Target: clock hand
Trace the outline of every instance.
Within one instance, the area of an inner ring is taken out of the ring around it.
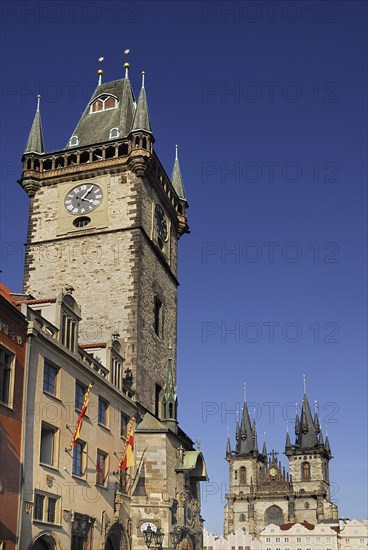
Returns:
[[[80,198],[83,200],[85,200],[85,197],[90,193],[93,188],[93,185],[92,185],[89,190],[87,190],[85,194]]]

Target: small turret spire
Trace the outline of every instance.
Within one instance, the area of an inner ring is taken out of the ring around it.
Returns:
[[[226,451],[226,458],[230,458],[232,453],[231,448],[230,435],[229,431],[230,433],[229,427],[228,430],[227,444]]]
[[[44,144],[42,127],[40,111],[40,101],[41,97],[39,94],[37,97],[37,104],[36,111],[35,115],[28,138],[24,153],[34,152],[35,153],[44,153]]]
[[[307,392],[306,387],[306,376],[304,373],[303,378],[303,382],[304,394],[305,396]]]
[[[178,145],[175,145],[175,158],[173,170],[171,178],[171,181],[176,192],[180,200],[187,204],[181,172],[178,157]]]
[[[133,123],[132,131],[140,130],[144,130],[152,134],[151,127],[150,118],[149,114],[145,88],[144,83],[144,70],[142,73],[142,85],[138,101]]]

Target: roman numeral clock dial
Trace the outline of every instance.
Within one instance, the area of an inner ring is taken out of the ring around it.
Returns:
[[[76,187],[69,191],[64,200],[64,206],[69,213],[73,215],[78,215],[87,214],[91,212],[101,204],[103,194],[101,188],[95,184],[84,184]]]
[[[168,236],[168,232],[166,218],[163,210],[159,204],[156,204],[155,209],[155,222],[157,231],[159,235],[163,241],[166,241]]]

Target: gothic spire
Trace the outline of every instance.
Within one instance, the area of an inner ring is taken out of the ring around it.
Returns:
[[[24,153],[28,153],[32,152],[39,153],[44,153],[44,144],[42,127],[40,111],[40,100],[41,96],[39,94],[37,97],[37,107],[35,115],[29,135],[25,149]]]
[[[121,105],[120,121],[121,135],[125,136],[129,133],[132,127],[134,115],[135,107],[135,103],[133,91],[129,79],[129,63],[124,63],[125,73],[125,77],[123,80],[122,98]]]
[[[230,458],[232,453],[231,448],[230,436],[228,435],[227,441],[226,454],[226,458]]]
[[[149,113],[148,109],[148,105],[146,95],[144,79],[145,74],[143,70],[142,75],[142,85],[140,93],[138,100],[132,128],[132,131],[140,130],[144,130],[148,132],[152,133]]]
[[[237,447],[237,452],[239,456],[243,456],[247,455],[251,453],[255,450],[257,450],[254,445],[253,433],[250,420],[249,413],[246,401],[245,388],[244,384],[244,401],[239,436],[239,441]]]
[[[175,158],[172,175],[171,177],[171,181],[176,192],[179,198],[183,201],[187,202],[186,199],[183,182],[179,163],[178,156],[178,145],[176,145],[175,148]]]
[[[304,392],[301,415],[299,425],[297,430],[297,422],[295,427],[296,431],[297,438],[296,443],[300,449],[313,449],[318,443],[316,432],[316,428],[314,422],[306,392],[305,376],[304,378]]]
[[[162,420],[168,423],[172,430],[176,432],[177,430],[177,395],[172,369],[172,359],[170,355],[168,359],[167,378],[163,394],[162,403]],[[171,351],[171,345],[170,347],[170,353]]]
[[[258,454],[258,439],[257,434],[256,423],[255,418],[252,423],[252,427],[253,445],[253,450],[257,452]]]
[[[266,460],[267,458],[267,452],[266,441],[264,440],[262,451],[263,458],[264,456]]]
[[[331,455],[331,450],[328,436],[326,433],[325,444],[325,449],[327,452],[327,453]]]
[[[285,450],[285,454],[291,453],[290,452],[292,447],[291,445],[291,441],[289,431],[287,431],[286,437]]]

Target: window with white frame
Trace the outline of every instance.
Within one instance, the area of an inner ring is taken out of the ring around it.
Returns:
[[[112,139],[120,137],[120,130],[117,128],[112,128],[109,133],[109,139]]]
[[[57,463],[57,450],[58,452],[57,439],[58,430],[57,428],[42,422],[41,426],[40,447],[40,463],[50,466],[56,467]]]
[[[70,138],[68,145],[69,147],[78,146],[79,144],[79,140],[78,136],[74,135]]]
[[[110,109],[115,109],[118,105],[117,97],[106,95],[102,95],[95,99],[95,100],[91,105],[90,109],[90,113],[94,113]]]
[[[13,403],[14,372],[15,368],[15,355],[11,352],[5,348],[1,346],[0,349],[0,402],[8,407],[12,407]]]

